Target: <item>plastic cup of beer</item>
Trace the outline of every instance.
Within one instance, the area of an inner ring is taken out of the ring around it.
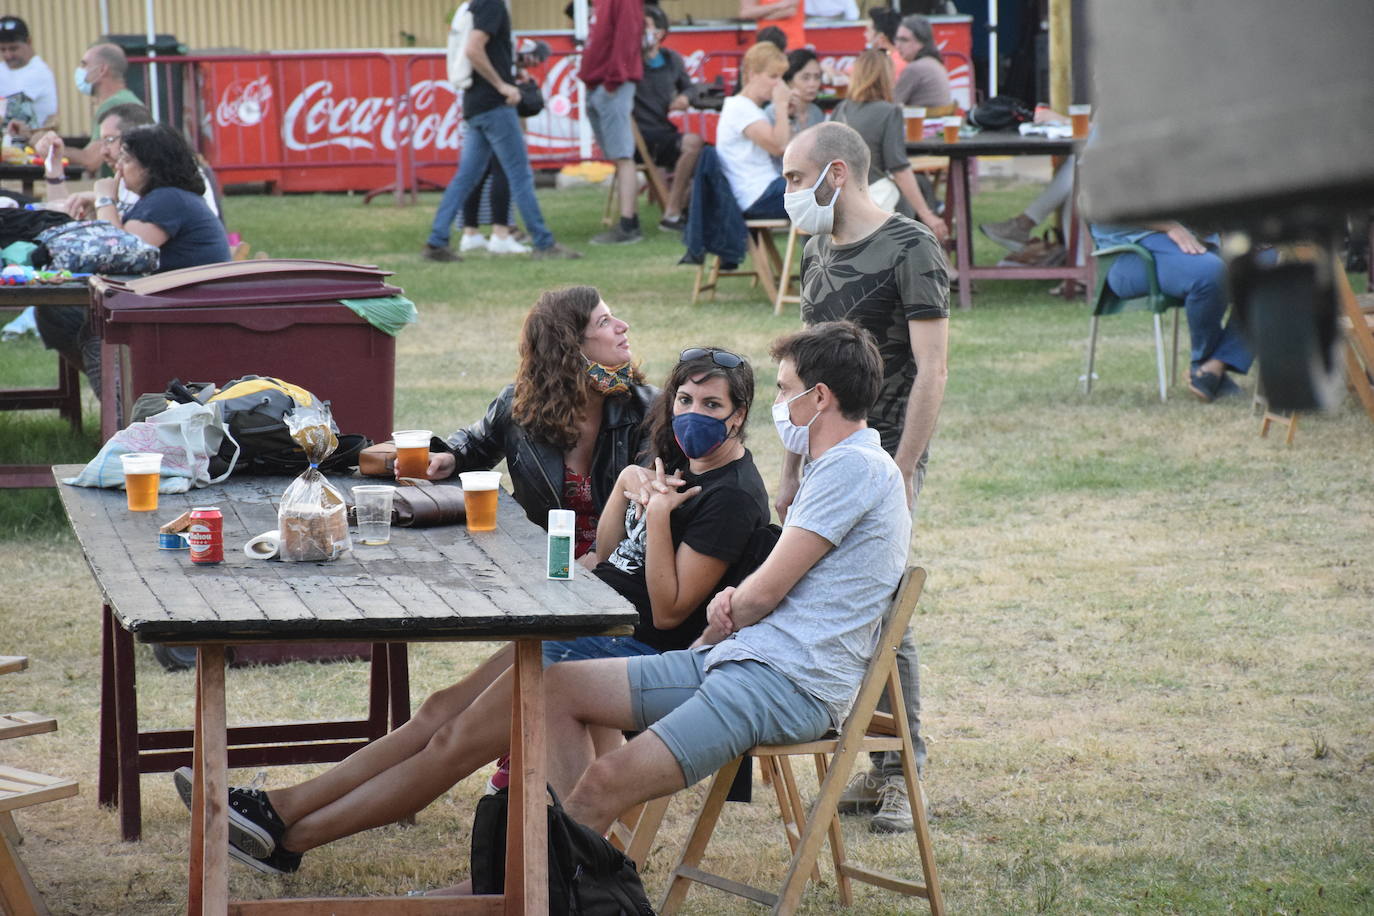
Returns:
[[[958,115],[944,117],[942,121],[944,143],[954,143],[958,141],[962,118]]]
[[[393,442],[396,448],[396,458],[394,468],[396,478],[406,477],[411,478],[427,479],[429,460],[429,444],[433,433],[429,430],[402,430],[392,432]]]
[[[392,511],[392,503],[395,487],[387,485],[361,485],[353,488],[352,493],[354,498],[358,537],[364,545],[381,545],[389,543]]]
[[[158,490],[162,453],[134,453],[122,454],[120,457],[125,477],[127,504],[129,511],[155,511],[158,507]]]
[[[906,142],[919,142],[923,139],[924,129],[924,120],[926,116],[926,109],[922,107],[903,107],[903,114],[906,125]]]
[[[1085,139],[1089,133],[1091,110],[1091,105],[1083,104],[1079,105],[1072,105],[1068,108],[1072,126],[1072,135],[1074,139]]]
[[[472,471],[460,473],[459,477],[464,495],[467,531],[495,531],[499,488],[501,475],[499,471]]]

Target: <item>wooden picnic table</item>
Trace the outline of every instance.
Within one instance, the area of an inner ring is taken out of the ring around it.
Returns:
[[[55,388],[19,389],[0,389],[0,410],[58,409],[61,416],[79,431],[81,424],[81,374],[78,367],[58,355],[58,382]],[[7,308],[70,306],[88,307],[90,292],[86,281],[82,279],[62,284],[29,284],[22,286],[0,285],[0,307]],[[35,465],[0,465],[0,488],[53,486],[50,464]]]
[[[952,220],[956,243],[956,267],[959,277],[959,308],[972,308],[972,282],[977,279],[1032,280],[1060,279],[1090,290],[1094,284],[1095,264],[1084,248],[1088,236],[1078,211],[1076,175],[1071,200],[1069,225],[1065,228],[1066,259],[1064,265],[1051,267],[1021,266],[975,266],[973,262],[973,229],[970,193],[970,160],[980,156],[1068,156],[1076,153],[1083,141],[1022,135],[1010,132],[983,132],[970,137],[960,137],[955,143],[946,143],[940,135],[906,143],[907,155],[949,157],[946,220]],[[1066,293],[1078,294],[1078,288],[1066,288]]]
[[[34,197],[35,183],[44,177],[45,168],[41,165],[10,163],[0,163],[0,182],[7,181],[16,181],[20,182],[23,194],[29,197]],[[64,168],[64,172],[68,180],[79,179],[83,173],[82,167],[69,165]]]
[[[179,495],[161,495],[157,512],[128,513],[123,491],[59,486],[61,501],[102,594],[105,636],[102,641],[101,800],[106,801],[107,758],[118,757],[120,809],[136,802],[139,759],[149,750],[162,749],[159,771],[183,764],[166,759],[171,732],[138,732],[131,640],[198,647],[193,765],[197,803],[193,805],[189,913],[231,913],[227,885],[227,767],[266,741],[284,741],[282,729],[303,730],[308,724],[227,727],[225,705],[224,647],[230,644],[348,639],[395,645],[413,641],[510,640],[515,644],[516,701],[511,724],[512,776],[505,898],[310,901],[310,912],[440,912],[472,912],[541,913],[547,911],[546,834],[541,640],[629,632],[638,618],[630,604],[590,574],[565,582],[545,579],[545,536],[508,494],[501,494],[497,531],[470,535],[463,526],[393,530],[390,545],[360,546],[333,563],[291,563],[247,559],[241,548],[252,535],[277,527],[276,507],[290,477],[236,477],[225,483]],[[185,551],[158,550],[156,527],[189,507],[216,504],[224,515],[225,562],[212,566],[192,565]],[[291,911],[307,901],[260,901],[242,906],[254,913]],[[350,723],[309,723],[323,736],[338,737]],[[75,476],[80,466],[53,467],[57,478]],[[388,655],[374,650],[374,697],[387,689],[376,684],[377,659]]]

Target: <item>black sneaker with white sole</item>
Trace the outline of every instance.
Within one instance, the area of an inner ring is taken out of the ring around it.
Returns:
[[[301,854],[289,852],[279,846],[280,840],[287,828],[269,801],[265,790],[231,787],[228,791],[229,844],[234,857],[266,873],[294,872],[298,868]],[[192,807],[193,789],[191,768],[183,767],[173,772],[174,785],[179,796],[188,809]],[[278,859],[289,868],[282,868],[270,863]]]

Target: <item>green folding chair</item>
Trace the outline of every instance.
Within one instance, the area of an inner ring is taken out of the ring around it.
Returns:
[[[1130,311],[1148,311],[1153,314],[1153,320],[1160,401],[1166,401],[1169,379],[1177,378],[1180,315],[1184,304],[1183,300],[1163,293],[1160,289],[1154,256],[1148,249],[1132,242],[1092,251],[1092,256],[1098,259],[1097,286],[1091,323],[1086,372],[1083,379],[1085,394],[1090,394],[1094,376],[1095,355],[1100,317]],[[1106,280],[1116,259],[1126,254],[1135,254],[1144,260],[1147,270],[1148,294],[1125,300],[1112,290]],[[1161,315],[1169,309],[1174,309],[1173,334],[1173,351],[1168,376],[1166,376]]]

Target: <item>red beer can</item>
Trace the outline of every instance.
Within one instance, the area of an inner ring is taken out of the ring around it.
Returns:
[[[223,562],[222,514],[218,507],[197,507],[192,510],[190,517],[191,523],[188,532],[191,560],[198,564],[215,564]]]

